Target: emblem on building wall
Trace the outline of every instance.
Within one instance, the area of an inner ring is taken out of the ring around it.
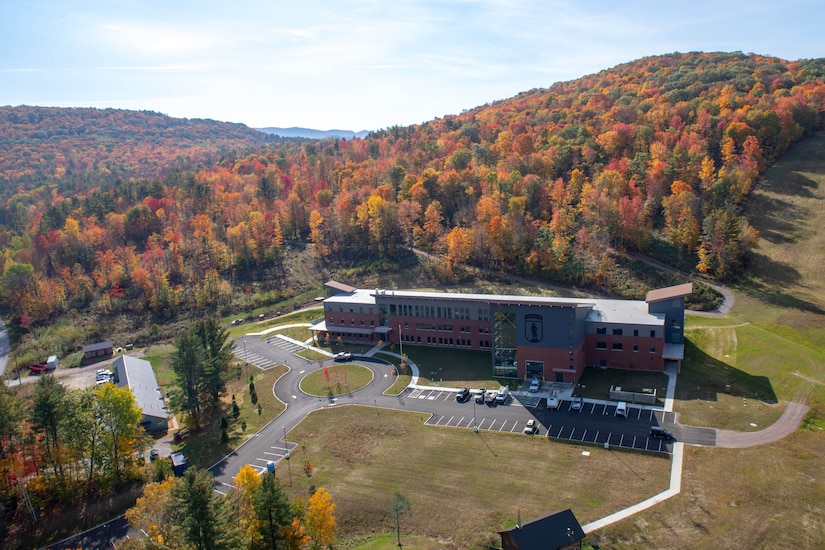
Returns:
[[[530,342],[537,343],[543,340],[543,319],[541,315],[537,314],[527,314],[524,316],[525,322],[525,338]]]

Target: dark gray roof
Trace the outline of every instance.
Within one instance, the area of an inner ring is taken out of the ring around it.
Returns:
[[[105,342],[100,342],[83,346],[83,353],[87,352],[103,350],[108,349],[113,347],[113,343],[110,341],[103,341]]]
[[[499,532],[503,538],[508,536],[519,550],[541,550],[561,548],[573,542],[583,540],[586,536],[570,508],[527,522],[504,531]]]

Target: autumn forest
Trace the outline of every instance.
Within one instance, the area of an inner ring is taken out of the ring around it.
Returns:
[[[590,287],[616,295],[628,295],[622,259],[627,250],[679,263],[682,267],[723,281],[739,275],[759,237],[743,214],[743,206],[763,170],[798,140],[822,130],[825,112],[825,60],[789,61],[739,53],[689,53],[650,57],[415,126],[386,128],[361,139],[277,139],[237,124],[175,119],[149,112],[25,107],[0,107],[0,289],[7,317],[24,333],[72,311],[145,316],[161,324],[189,311],[229,312],[237,297],[273,288],[286,294],[300,282],[287,282],[286,255],[296,245],[308,249],[319,268],[400,262],[415,248],[432,253],[442,283],[454,280],[461,265]]]

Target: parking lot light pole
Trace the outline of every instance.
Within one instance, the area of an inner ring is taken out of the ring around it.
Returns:
[[[474,396],[473,399],[473,411],[474,409],[473,418],[473,429],[474,433],[478,433],[478,428],[476,420],[476,402]]]
[[[400,353],[403,359],[403,341],[401,331],[401,326],[399,323],[398,327],[399,341],[400,349]]]
[[[289,479],[289,486],[292,487],[291,469],[290,464],[290,458],[291,458],[287,444],[286,433],[285,425],[283,426],[284,434],[284,441],[285,453],[284,457],[287,462],[288,467]]]

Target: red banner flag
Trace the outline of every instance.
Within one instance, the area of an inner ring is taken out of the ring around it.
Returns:
[[[326,381],[329,382],[329,370],[327,366],[324,366],[323,369],[323,374]]]

